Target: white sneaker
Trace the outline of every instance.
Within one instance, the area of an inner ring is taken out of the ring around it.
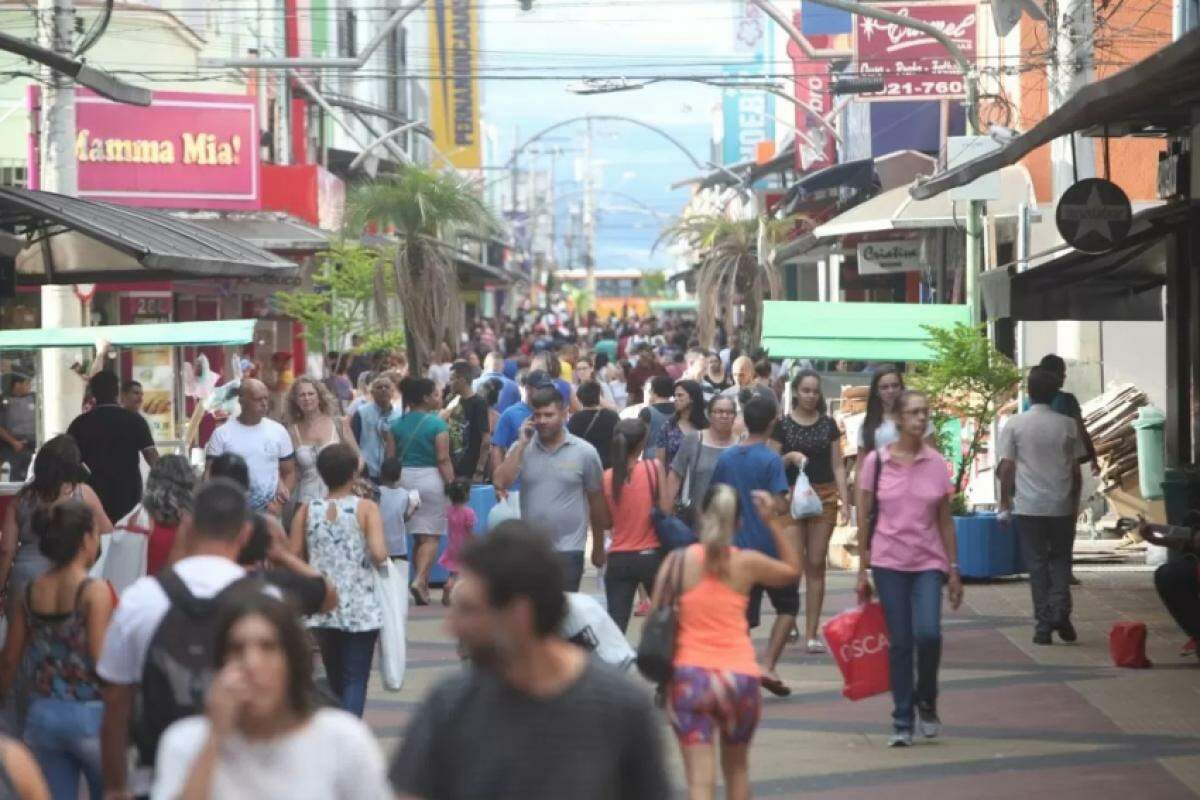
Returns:
[[[821,640],[816,638],[814,638],[807,641],[806,649],[808,654],[821,654],[827,652],[827,648]]]
[[[897,731],[889,738],[887,746],[891,748],[910,747],[913,742],[911,731]]]
[[[933,706],[924,706],[918,705],[917,710],[919,728],[923,736],[928,739],[936,738],[940,734],[941,726],[941,722],[936,710]]]

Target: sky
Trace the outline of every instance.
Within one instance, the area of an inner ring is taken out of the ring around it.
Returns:
[[[585,76],[590,75],[718,74],[723,63],[733,61],[735,0],[535,0],[533,11],[521,11],[516,0],[481,0],[481,71],[489,75]],[[702,173],[684,154],[656,134],[622,122],[596,122],[592,148],[598,187],[597,269],[646,269],[668,267],[673,260],[665,247],[651,251],[661,229],[688,201],[689,189],[670,190],[670,184]],[[490,162],[504,164],[516,143],[557,122],[584,115],[628,116],[663,129],[680,141],[702,162],[709,160],[714,111],[721,103],[721,89],[693,83],[665,82],[641,90],[594,96],[576,96],[566,89],[575,80],[564,77],[551,80],[486,80],[482,81],[484,127],[495,134],[496,147]],[[556,186],[560,195],[581,190],[575,152],[558,159]],[[551,133],[545,143],[567,150],[583,150],[583,122]],[[579,194],[559,202],[560,215]],[[631,210],[640,207],[629,195],[654,212]],[[541,168],[549,168],[549,156],[542,156]],[[559,230],[565,227],[565,217],[560,216]]]

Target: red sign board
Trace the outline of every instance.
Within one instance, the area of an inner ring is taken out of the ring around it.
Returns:
[[[82,90],[77,95],[76,148],[79,196],[130,205],[164,208],[256,210],[261,207],[257,106],[252,96],[169,92],[154,92],[152,104],[146,108],[119,104]]]
[[[797,135],[797,171],[804,172],[819,170],[834,165],[837,160],[836,143],[828,127],[820,123],[815,117],[825,118],[831,110],[833,97],[830,93],[830,82],[828,62],[823,60],[810,60],[794,42],[788,42],[788,53],[794,66],[794,95],[797,101],[795,124]]]
[[[884,89],[880,93],[859,95],[863,100],[899,100],[960,98],[965,96],[965,83],[960,69],[941,44],[925,33],[893,23],[858,15],[855,19],[854,46],[859,75],[880,74],[884,79]],[[973,4],[915,3],[890,3],[875,7],[934,25],[952,39],[968,59],[974,60],[977,49],[977,6]]]

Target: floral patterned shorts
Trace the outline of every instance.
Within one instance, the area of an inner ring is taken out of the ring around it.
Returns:
[[[759,720],[761,711],[760,683],[757,676],[690,666],[676,666],[669,688],[669,716],[671,724],[682,746],[712,744],[718,729],[723,743],[737,745],[750,743]]]

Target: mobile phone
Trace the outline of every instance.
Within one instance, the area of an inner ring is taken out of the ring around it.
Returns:
[[[524,434],[526,439],[531,439],[534,433],[534,428],[531,426],[524,429]]]

